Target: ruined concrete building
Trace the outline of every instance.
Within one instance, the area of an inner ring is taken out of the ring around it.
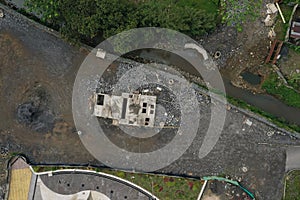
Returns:
[[[156,96],[152,96],[139,94],[135,93],[124,93],[120,96],[108,95],[109,94],[96,93],[94,99],[95,103],[94,110],[94,115],[98,117],[113,119],[113,124],[116,125],[122,124],[125,125],[140,126],[153,127],[154,125],[155,116],[156,100]]]

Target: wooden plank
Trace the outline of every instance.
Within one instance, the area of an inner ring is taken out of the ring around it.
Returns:
[[[272,45],[270,49],[269,54],[265,61],[265,64],[269,63],[273,54],[275,48],[278,41],[279,40],[275,40]]]

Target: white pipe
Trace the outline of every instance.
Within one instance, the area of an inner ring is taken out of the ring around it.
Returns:
[[[277,8],[279,11],[279,12],[284,24],[286,23],[285,19],[280,8],[278,3],[276,3]]]
[[[198,196],[197,200],[201,200],[201,198],[203,194],[208,181],[209,180],[205,180],[205,181]]]

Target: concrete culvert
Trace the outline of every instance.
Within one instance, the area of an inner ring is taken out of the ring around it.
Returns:
[[[214,58],[219,59],[217,58],[221,57],[221,52],[220,51],[216,51],[214,55]]]

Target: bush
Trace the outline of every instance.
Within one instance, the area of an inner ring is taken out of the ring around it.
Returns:
[[[84,39],[92,39],[100,35],[106,38],[128,29],[140,27],[160,27],[173,29],[188,34],[193,37],[201,35],[211,30],[216,26],[217,6],[216,0],[211,2],[190,0],[186,1],[180,0],[166,0],[158,1],[154,0],[140,1],[135,2],[126,0],[63,0],[26,0],[26,5],[29,11],[41,14],[41,18],[44,22],[56,25],[65,37],[73,41],[78,41]]]

